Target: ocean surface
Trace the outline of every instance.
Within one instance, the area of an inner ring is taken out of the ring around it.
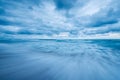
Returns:
[[[0,40],[0,80],[120,80],[120,40],[107,40],[103,39],[89,40],[91,39],[85,40],[75,39],[73,40],[69,39],[65,40],[55,39],[43,39],[41,40]]]

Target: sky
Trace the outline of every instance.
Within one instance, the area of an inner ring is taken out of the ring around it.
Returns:
[[[63,39],[63,38],[67,39],[71,38],[72,39],[103,39],[107,38],[114,39],[120,39],[120,1],[118,0],[0,0],[0,37],[3,38],[8,38],[29,39],[54,39],[58,38]]]

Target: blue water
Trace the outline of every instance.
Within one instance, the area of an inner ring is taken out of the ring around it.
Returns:
[[[120,40],[68,40],[49,40],[43,39],[45,40],[28,40],[30,41],[24,40],[0,40],[0,80],[120,80]]]

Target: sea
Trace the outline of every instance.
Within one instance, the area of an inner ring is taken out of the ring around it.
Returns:
[[[0,80],[120,80],[120,39],[48,39],[28,40],[16,40],[12,39],[14,40],[0,40]]]

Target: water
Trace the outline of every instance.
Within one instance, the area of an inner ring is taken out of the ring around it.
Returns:
[[[29,41],[19,40],[0,40],[0,80],[120,80],[120,40],[68,40],[49,40],[43,39],[45,40],[33,40]]]

